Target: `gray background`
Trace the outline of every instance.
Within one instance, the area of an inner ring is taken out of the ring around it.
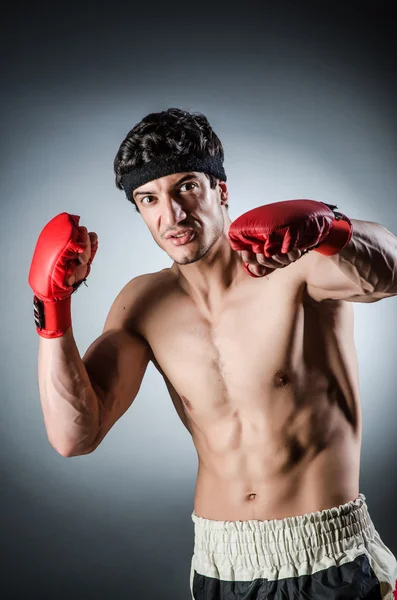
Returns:
[[[112,163],[122,138],[145,114],[173,106],[204,112],[224,143],[232,219],[254,206],[285,199],[304,197],[334,203],[352,218],[380,222],[397,235],[395,27],[389,2],[330,3],[244,2],[233,8],[214,3],[143,3],[139,5],[62,3],[8,6],[2,17],[1,167],[0,222],[2,270],[0,447],[2,572],[0,590],[3,598],[79,599],[189,599],[189,565],[193,548],[192,512],[197,459],[190,437],[179,421],[160,377],[150,365],[137,400],[91,456],[64,459],[47,442],[39,401],[36,370],[38,339],[34,328],[27,276],[37,235],[48,220],[63,210],[80,215],[82,223],[99,234],[99,248],[89,281],[73,298],[74,333],[81,355],[100,333],[107,313],[118,291],[131,277],[168,266],[171,261],[153,242],[139,216],[114,185]],[[397,553],[396,486],[396,298],[355,307],[355,330],[364,420],[361,484],[377,528],[387,545]]]

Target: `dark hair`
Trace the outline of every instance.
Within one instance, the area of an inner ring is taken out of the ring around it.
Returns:
[[[182,155],[209,156],[218,156],[223,160],[224,156],[222,144],[212,128],[207,118],[202,114],[197,112],[193,113],[177,108],[170,108],[164,111],[149,114],[145,117],[131,129],[121,144],[114,161],[115,182],[118,189],[123,189],[121,182],[122,175],[134,168],[140,168],[143,164],[155,159],[159,159],[172,155],[176,157]],[[218,180],[212,175],[206,174],[210,181],[210,188],[215,189]],[[133,198],[130,200],[138,210]]]

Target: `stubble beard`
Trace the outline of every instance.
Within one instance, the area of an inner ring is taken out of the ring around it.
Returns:
[[[187,256],[181,259],[177,259],[175,258],[173,259],[176,264],[180,265],[184,265],[191,264],[198,261],[199,260],[204,257],[211,248],[215,242],[217,240],[215,240],[208,246],[201,245],[199,249],[197,250],[193,256]]]
[[[191,264],[198,261],[206,255],[211,249],[218,240],[223,233],[224,224],[223,219],[218,225],[213,233],[213,236],[210,242],[206,245],[202,244],[196,251],[193,256],[185,256],[184,258],[180,259],[173,258],[174,262],[179,265],[184,265]]]

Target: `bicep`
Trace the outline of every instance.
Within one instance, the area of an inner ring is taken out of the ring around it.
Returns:
[[[149,360],[150,355],[147,343],[136,335],[122,330],[114,330],[110,329],[103,333],[88,349],[83,358],[84,363],[93,388],[96,393],[99,404],[99,434],[95,442],[95,448],[105,436],[114,424],[127,410],[134,400],[140,388]]]
[[[91,344],[84,356],[83,360],[93,388],[97,395],[99,404],[99,423],[100,429],[99,436],[95,443],[96,447],[113,425],[127,410],[131,405],[139,390],[150,359],[150,346],[143,337],[133,330],[129,323],[132,312],[139,296],[139,281],[133,280],[120,293],[112,305],[105,323],[102,335]]]

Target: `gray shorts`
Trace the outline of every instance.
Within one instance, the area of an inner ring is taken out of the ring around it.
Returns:
[[[194,552],[191,564],[190,587],[193,600],[310,600],[314,599],[333,600],[383,599],[394,600],[393,592],[396,588],[397,564],[395,557],[382,541],[370,518],[364,495],[360,494],[357,499],[335,508],[304,515],[277,520],[221,521],[209,520],[192,514],[195,535]]]

